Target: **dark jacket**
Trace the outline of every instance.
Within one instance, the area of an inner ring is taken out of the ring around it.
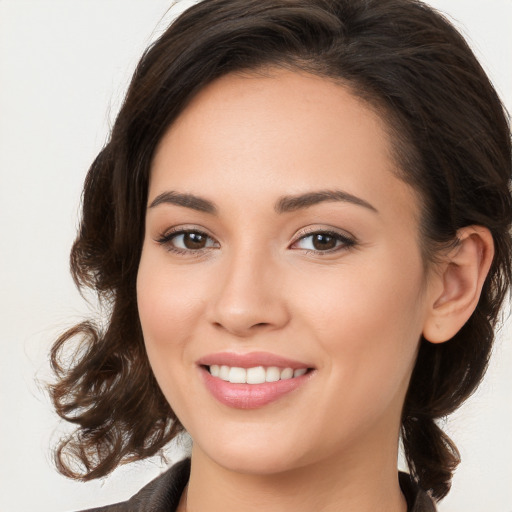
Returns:
[[[148,484],[128,501],[108,506],[92,509],[82,512],[175,512],[180,500],[183,491],[188,481],[190,470],[190,459],[186,459],[173,466],[164,473]],[[400,485],[408,503],[408,512],[435,512],[436,508],[431,498],[417,486],[407,474],[400,473]]]

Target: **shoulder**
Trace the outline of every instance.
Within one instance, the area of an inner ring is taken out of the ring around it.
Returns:
[[[436,512],[437,509],[433,500],[426,492],[421,489],[410,475],[406,473],[400,472],[399,475],[399,480],[401,489],[406,499],[408,507],[408,512]]]
[[[145,486],[140,491],[127,501],[114,504],[102,507],[85,510],[80,512],[174,512],[178,505],[183,491],[189,479],[190,467],[190,459],[185,459],[177,463],[164,473]]]

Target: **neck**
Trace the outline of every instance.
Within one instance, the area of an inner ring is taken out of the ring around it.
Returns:
[[[348,453],[342,459],[339,455],[280,473],[256,474],[240,473],[219,465],[197,447],[193,447],[190,481],[181,501],[179,512],[223,512],[227,510],[236,510],[240,512],[254,512],[264,510],[268,512],[309,512],[313,509],[317,512],[332,512],[342,510],[346,512],[368,512],[378,510],[382,512],[406,512],[407,507],[399,486],[397,468],[397,449],[384,453],[381,445],[372,450],[365,449],[366,457],[360,453]]]

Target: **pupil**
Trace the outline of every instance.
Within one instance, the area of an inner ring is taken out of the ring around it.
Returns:
[[[189,249],[200,249],[205,247],[206,237],[200,234],[196,233],[185,233],[183,241],[185,246]]]
[[[334,248],[336,244],[336,240],[334,236],[323,234],[315,234],[313,240],[313,245],[315,249],[320,250],[326,250]]]

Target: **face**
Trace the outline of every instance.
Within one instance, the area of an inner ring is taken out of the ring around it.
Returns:
[[[327,80],[302,73],[277,70],[269,76],[226,75],[204,88],[174,123],[159,144],[152,164],[144,240],[137,285],[140,318],[150,363],[163,393],[194,441],[194,452],[232,470],[257,473],[276,473],[323,462],[369,457],[388,451],[395,459],[401,409],[426,315],[427,282],[420,252],[417,197],[410,187],[397,178],[388,138],[379,116],[346,89]]]

